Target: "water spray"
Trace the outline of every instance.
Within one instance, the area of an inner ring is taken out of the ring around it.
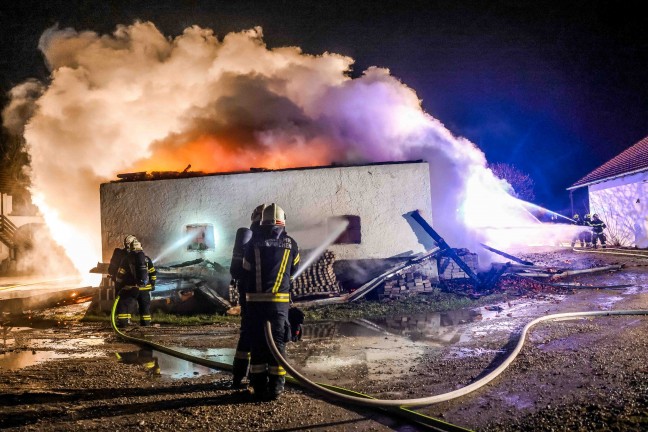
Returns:
[[[330,232],[323,242],[309,253],[307,257],[303,260],[298,269],[292,277],[296,278],[317,259],[323,254],[327,247],[331,245],[340,235],[345,230],[348,225],[349,221],[343,218],[339,217],[337,218],[329,219],[329,225]]]
[[[194,237],[196,233],[188,233],[182,237],[160,253],[157,257],[152,260],[154,264],[157,264],[159,260],[173,252],[188,244]]]

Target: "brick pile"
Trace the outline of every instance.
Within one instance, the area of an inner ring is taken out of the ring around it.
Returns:
[[[412,295],[427,294],[434,292],[434,285],[427,275],[417,271],[406,271],[391,278],[385,281],[382,298],[396,299]]]
[[[458,266],[454,260],[446,256],[439,257],[438,266],[439,278],[442,280],[446,280],[469,279],[469,276]],[[461,259],[474,273],[478,273],[478,258],[477,254],[472,253],[465,249],[453,249]]]

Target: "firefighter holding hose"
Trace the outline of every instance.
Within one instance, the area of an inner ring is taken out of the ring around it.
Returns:
[[[262,213],[266,206],[265,204],[261,204],[254,209],[251,216],[251,223],[250,228],[239,228],[236,234],[231,263],[230,268],[230,273],[232,277],[232,282],[236,288],[238,293],[238,300],[241,310],[241,319],[240,332],[232,367],[233,376],[232,385],[233,388],[241,388],[242,382],[247,375],[250,362],[250,336],[248,326],[246,294],[246,287],[251,281],[243,269],[243,261],[245,250],[252,240],[258,238],[261,232],[260,224],[261,224]]]
[[[286,371],[276,362],[265,340],[264,327],[267,320],[271,323],[272,335],[280,352],[284,355],[287,338],[290,333],[288,319],[290,304],[290,280],[299,265],[300,257],[297,242],[285,232],[285,212],[277,204],[273,203],[263,209],[258,237],[252,239],[245,251],[242,266],[249,281],[246,285],[247,320],[251,341],[251,361],[249,375],[254,397],[258,399],[277,399],[284,389]]]

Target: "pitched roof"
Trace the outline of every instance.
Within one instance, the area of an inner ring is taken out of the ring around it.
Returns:
[[[648,170],[648,136],[641,140],[632,146],[594,170],[570,186],[567,190],[571,190],[591,184],[600,182],[604,180],[634,173]]]

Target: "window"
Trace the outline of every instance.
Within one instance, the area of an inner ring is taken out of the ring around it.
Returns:
[[[196,251],[213,250],[215,246],[213,224],[193,224],[185,226],[187,233],[190,239],[187,248],[188,251]]]
[[[360,217],[355,215],[343,215],[341,217],[347,220],[348,224],[345,230],[341,234],[335,241],[334,244],[361,244],[361,228]]]

